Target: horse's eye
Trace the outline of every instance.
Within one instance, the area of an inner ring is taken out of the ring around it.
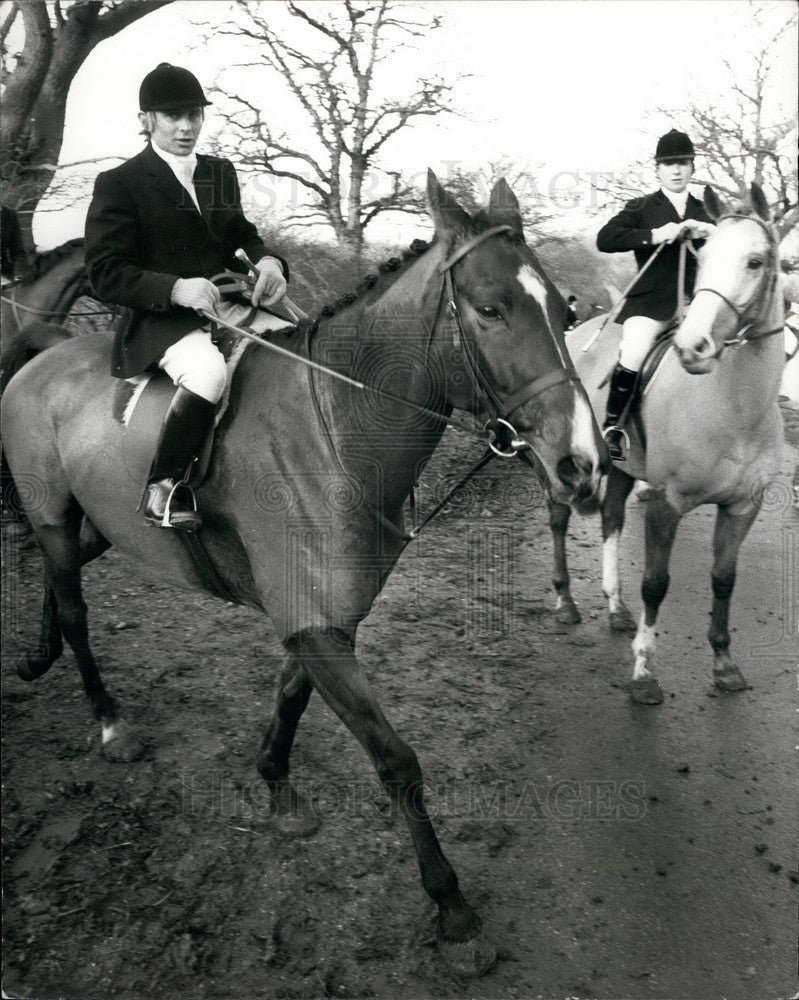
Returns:
[[[477,313],[482,317],[486,319],[496,320],[502,318],[499,310],[490,306],[481,306],[476,308]]]
[[[747,264],[747,269],[751,271],[756,271],[762,268],[764,263],[762,259],[758,258],[751,258]]]

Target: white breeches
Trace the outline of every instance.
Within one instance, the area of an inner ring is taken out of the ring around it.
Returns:
[[[212,342],[208,327],[193,330],[168,348],[159,362],[159,367],[166,372],[175,384],[213,403],[217,402],[224,394],[227,376],[226,362],[222,354]],[[249,312],[249,308],[238,303],[222,302],[218,308],[219,317],[234,325],[242,325]],[[259,312],[248,328],[258,334],[274,326],[274,318]]]
[[[631,371],[639,371],[647,354],[657,335],[668,327],[670,321],[661,321],[642,316],[633,316],[624,321],[622,328],[622,335],[619,359],[621,365]]]

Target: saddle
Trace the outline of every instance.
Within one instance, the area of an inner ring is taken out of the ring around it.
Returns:
[[[154,369],[133,380],[120,381],[116,386],[113,406],[115,417],[125,425],[122,447],[122,455],[125,466],[132,478],[141,485],[143,493],[166,415],[176,388],[169,376],[159,369]],[[213,340],[226,359],[228,372],[225,392],[217,405],[214,422],[185,483],[193,489],[199,487],[206,478],[212,454],[215,430],[227,410],[232,379],[243,354],[250,344],[226,333]]]
[[[173,381],[160,369],[154,367],[143,375],[117,384],[113,407],[115,417],[126,426],[122,451],[126,468],[136,482],[142,483],[142,498],[145,492],[148,476],[166,415],[175,391]],[[308,316],[286,297],[282,302],[290,316],[284,315],[282,310],[252,306],[245,294],[253,280],[244,275],[224,272],[212,279],[227,302],[245,307],[246,317],[237,321],[241,327],[247,329],[257,317],[259,322],[252,331],[263,337],[270,332],[284,332],[295,329],[298,321],[307,320]],[[215,429],[226,412],[234,373],[250,342],[218,327],[212,334],[213,340],[225,359],[227,366],[226,389],[217,406],[214,422],[184,483],[192,490],[200,486],[206,478],[212,453]]]
[[[617,425],[629,434],[631,454],[638,443],[642,460],[646,447],[646,435],[640,409],[640,404],[649,386],[653,380],[672,344],[676,326],[672,326],[657,336],[645,357],[625,407],[618,419]],[[609,382],[613,369],[612,367],[600,384],[600,388]]]

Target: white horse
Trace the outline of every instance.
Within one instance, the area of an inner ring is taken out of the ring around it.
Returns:
[[[785,359],[782,330],[784,314],[777,239],[762,190],[753,184],[747,202],[725,211],[715,193],[706,188],[704,204],[717,226],[700,253],[696,290],[672,345],[643,396],[640,408],[643,441],[633,424],[629,462],[613,465],[601,509],[603,534],[603,585],[614,629],[636,631],[633,646],[635,661],[630,691],[634,701],[653,705],[664,697],[653,673],[656,617],[669,585],[669,560],[679,520],[698,505],[715,503],[718,510],[713,539],[712,608],[708,637],[714,653],[713,682],[722,691],[740,691],[748,685],[730,656],[729,609],[739,549],[760,509],[764,489],[779,469],[784,430],[777,398]],[[621,597],[618,555],[625,505],[636,479],[646,479],[651,490],[646,509],[646,551],[642,595],[644,606],[637,628]],[[613,361],[608,352],[614,343],[588,354],[582,354],[595,323],[575,329],[567,344],[596,413],[603,411],[603,380]],[[565,548],[569,509],[560,504],[549,505],[555,552],[555,583],[560,621],[580,621],[570,590]]]

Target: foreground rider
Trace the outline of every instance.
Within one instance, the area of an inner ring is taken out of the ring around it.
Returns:
[[[616,320],[623,325],[619,361],[611,376],[604,435],[612,460],[625,461],[624,434],[617,426],[644,360],[657,335],[669,327],[678,307],[679,244],[682,239],[703,240],[714,228],[701,202],[686,190],[694,168],[694,148],[688,134],[672,129],[658,140],[655,156],[657,178],[661,186],[658,191],[632,200],[599,231],[597,238],[598,250],[609,253],[633,251],[639,271],[657,251],[658,256],[631,289]],[[691,296],[696,276],[696,264],[693,254],[687,253],[685,268],[685,294]]]
[[[269,251],[242,212],[236,170],[228,160],[193,153],[209,103],[197,78],[186,69],[163,62],[143,79],[139,93],[141,126],[148,139],[144,150],[118,167],[98,175],[86,223],[85,257],[91,282],[99,298],[125,307],[113,347],[112,374],[125,380],[156,366],[166,372],[178,387],[168,411],[145,491],[145,518],[160,526],[194,530],[201,524],[189,489],[179,485],[207,434],[226,383],[225,361],[212,340],[203,312],[226,316],[226,307],[210,277],[226,270],[245,271],[234,252],[242,248],[259,273],[251,294],[252,305],[270,306],[285,296],[288,274],[286,262]]]

